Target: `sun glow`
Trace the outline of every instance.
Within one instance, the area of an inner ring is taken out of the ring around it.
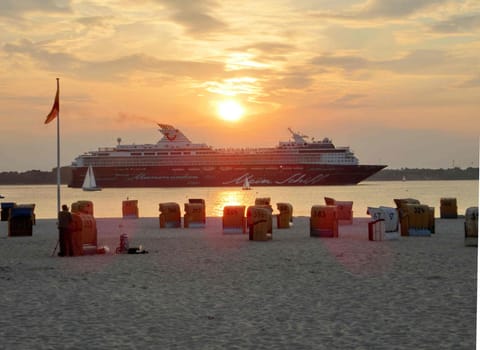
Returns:
[[[226,121],[234,122],[239,120],[244,114],[244,109],[241,104],[233,100],[226,100],[218,103],[217,106],[217,112],[220,118]]]
[[[237,190],[220,191],[216,193],[212,201],[214,203],[213,212],[213,216],[223,216],[223,211],[225,206],[238,206],[242,205],[246,207],[254,202],[256,194],[254,192],[256,191],[245,191],[241,190],[239,185]]]

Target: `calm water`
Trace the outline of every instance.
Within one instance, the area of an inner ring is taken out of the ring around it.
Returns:
[[[479,190],[478,181],[472,180],[460,181],[398,181],[364,182],[355,186],[287,187],[256,187],[246,192],[240,188],[227,187],[223,188],[140,188],[104,189],[99,192],[85,192],[80,189],[73,189],[65,186],[61,186],[61,203],[69,204],[79,200],[91,200],[94,204],[95,217],[122,217],[122,201],[128,198],[138,200],[139,212],[141,217],[155,217],[159,215],[158,204],[164,202],[176,202],[180,204],[183,211],[183,203],[187,202],[189,198],[203,198],[207,202],[207,216],[222,216],[222,212],[225,205],[237,204],[252,205],[256,197],[270,197],[275,210],[277,202],[288,202],[292,204],[294,209],[294,216],[309,216],[311,205],[324,204],[324,196],[335,198],[339,200],[350,200],[354,202],[353,208],[355,217],[367,217],[366,210],[368,206],[377,206],[381,205],[395,207],[393,198],[415,198],[426,204],[436,207],[435,215],[439,217],[440,197],[453,197],[457,199],[458,213],[463,215],[467,207],[478,206],[479,198]],[[0,201],[21,204],[36,203],[35,213],[37,218],[56,218],[57,192],[56,185],[37,185],[31,186],[23,185],[21,186],[0,186],[0,192],[5,198]]]

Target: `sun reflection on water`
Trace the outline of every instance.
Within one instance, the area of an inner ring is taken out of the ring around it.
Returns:
[[[246,207],[254,204],[255,198],[255,193],[251,191],[237,190],[225,190],[216,192],[214,196],[211,199],[213,203],[212,210],[212,215],[220,217],[223,216],[223,209],[225,206],[238,205],[245,205]]]

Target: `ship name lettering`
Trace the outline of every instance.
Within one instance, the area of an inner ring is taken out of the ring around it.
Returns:
[[[132,177],[132,180],[178,180],[191,179],[195,179],[198,177],[196,176],[183,175],[179,176],[159,176],[147,175],[144,173],[140,173]]]
[[[317,183],[319,181],[328,176],[329,175],[319,174],[312,178],[303,173],[296,173],[284,180],[280,181],[276,181],[275,184],[280,184],[278,185],[287,184],[299,184],[308,185]]]
[[[260,179],[255,179],[252,174],[251,176],[249,173],[247,173],[240,176],[229,181],[223,182],[224,185],[241,185],[244,183],[245,179],[248,179],[250,185],[260,185],[265,184],[267,185],[272,183],[272,181],[268,179],[264,178]]]

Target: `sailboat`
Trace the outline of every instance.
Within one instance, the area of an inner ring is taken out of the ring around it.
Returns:
[[[250,184],[249,183],[248,178],[245,178],[242,188],[244,190],[251,190]]]
[[[102,189],[99,187],[97,187],[93,170],[91,164],[88,168],[82,187],[83,191],[99,191]]]

